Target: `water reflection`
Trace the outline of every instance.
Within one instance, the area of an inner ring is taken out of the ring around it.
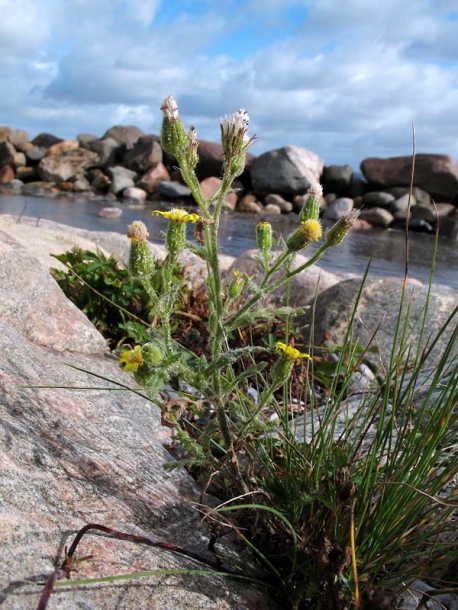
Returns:
[[[0,195],[0,213],[5,213],[43,218],[78,227],[98,231],[112,231],[125,233],[128,224],[135,220],[142,220],[147,224],[151,240],[162,244],[161,232],[166,231],[167,221],[161,217],[152,217],[151,212],[156,206],[122,206],[123,214],[120,219],[99,218],[98,213],[101,207],[113,204],[105,202],[70,201]],[[402,231],[373,230],[353,231],[341,246],[329,249],[318,264],[328,271],[363,274],[371,258],[371,276],[403,276],[405,267],[405,237]],[[255,246],[255,228],[260,217],[242,213],[226,213],[221,216],[220,229],[221,252],[237,255]],[[434,249],[434,238],[430,235],[411,233],[409,237],[409,276],[427,283]],[[434,282],[458,288],[458,249],[451,240],[440,238]],[[286,236],[296,228],[297,218],[293,216],[268,216],[274,231]],[[307,255],[313,253],[317,246],[313,244],[306,250]]]

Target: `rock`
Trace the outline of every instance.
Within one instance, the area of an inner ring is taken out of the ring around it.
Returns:
[[[411,211],[416,202],[415,197],[409,197],[409,193],[403,195],[391,202],[389,206],[389,210],[396,220],[404,220],[408,217],[409,201],[410,200]]]
[[[110,191],[116,195],[122,192],[126,188],[134,186],[134,181],[138,175],[136,173],[128,169],[121,166],[115,166],[107,168],[107,172],[111,180]]]
[[[103,172],[103,171],[98,168],[88,171],[91,186],[97,190],[105,192],[108,190],[111,184],[111,180]]]
[[[122,211],[120,208],[116,207],[111,207],[107,206],[109,207],[103,207],[103,208],[99,210],[98,215],[99,217],[104,218],[117,219],[121,217],[122,215]]]
[[[173,461],[161,444],[168,439],[168,431],[160,425],[160,414],[155,405],[134,393],[108,392],[97,388],[110,385],[82,371],[95,371],[114,381],[134,387],[132,378],[122,372],[116,361],[105,356],[105,343],[82,313],[70,304],[44,267],[13,237],[6,232],[0,241],[0,296],[3,310],[5,295],[14,298],[6,304],[7,318],[2,315],[0,338],[2,361],[0,372],[0,486],[2,490],[0,546],[0,583],[2,608],[9,610],[36,608],[43,588],[34,584],[53,572],[57,554],[59,563],[63,560],[62,546],[69,545],[78,529],[90,522],[149,536],[190,549],[205,556],[208,534],[198,513],[190,504],[199,501],[199,490],[183,470],[167,470],[163,467]],[[101,586],[56,591],[51,598],[49,609],[95,608],[102,610],[117,608],[212,608],[216,610],[274,608],[274,604],[255,587],[209,574],[204,576],[151,577],[107,587]],[[81,541],[79,556],[95,555],[79,565],[78,578],[90,578],[144,570],[202,568],[200,563],[160,549],[135,545],[90,533]],[[236,557],[241,552],[223,538],[217,549],[224,556]],[[36,386],[83,386],[89,389],[73,391],[62,387],[36,388]],[[45,231],[31,226],[37,236]],[[28,235],[27,246],[34,250]]]
[[[23,182],[38,181],[40,177],[39,172],[37,166],[33,165],[35,166],[19,167],[17,168],[16,173],[17,178]]]
[[[0,143],[9,141],[9,137],[12,131],[10,127],[6,126],[2,126],[1,128],[0,126]]]
[[[445,202],[452,201],[458,192],[458,166],[450,156],[430,154],[417,154],[415,160],[415,166],[414,185],[419,187],[435,198]],[[412,156],[385,158],[366,158],[361,164],[361,170],[368,181],[382,188],[393,186],[409,186],[411,181],[412,163]]]
[[[386,192],[380,191],[371,191],[363,195],[362,200],[362,207],[381,207],[388,208],[393,201],[395,200],[395,196]]]
[[[362,197],[366,193],[368,189],[368,185],[366,181],[360,178],[356,178],[353,175],[348,191],[347,196],[353,199],[357,197]]]
[[[270,193],[276,193],[285,198],[290,199],[299,194],[304,194],[314,184],[319,183],[324,164],[321,158],[316,154],[303,148],[295,146],[288,146],[262,154],[253,160],[250,170],[250,174],[254,193],[259,197],[263,198]]]
[[[147,141],[144,140],[135,144],[132,149],[128,151],[124,158],[125,165],[130,169],[138,173],[142,173],[147,171],[158,164],[162,162],[162,150],[159,142],[152,140]]]
[[[118,142],[118,144],[124,144],[127,150],[132,149],[140,137],[145,135],[143,131],[137,127],[133,126],[114,126],[107,130],[101,139],[112,138]]]
[[[349,165],[333,165],[329,166],[325,166],[323,172],[322,183],[323,189],[325,193],[334,193],[339,196],[347,194],[353,177],[353,168]]]
[[[219,177],[223,175],[224,152],[221,144],[207,141],[205,140],[200,140],[198,146],[199,161],[196,168],[196,175],[200,181],[210,177]]]
[[[324,219],[333,220],[337,220],[348,214],[354,207],[353,200],[349,198],[338,198],[328,205],[324,210],[322,215]]]
[[[455,213],[456,208],[453,204],[445,203],[435,203],[435,208],[437,212],[437,216],[440,218],[451,216]]]
[[[0,261],[0,308],[2,312],[2,321],[30,341],[59,351],[70,350],[82,353],[103,353],[107,348],[102,336],[90,325],[82,312],[68,300],[62,303],[62,292],[47,270],[40,265],[37,259],[27,253],[21,243],[2,231],[0,245],[1,252]],[[76,326],[78,333],[69,344],[69,336],[73,336]],[[83,326],[82,319],[88,324]]]
[[[255,195],[251,194],[247,194],[241,198],[237,205],[237,211],[247,212],[252,213],[258,213],[262,212],[263,207],[261,203],[257,199]]]
[[[0,184],[3,184],[8,183],[15,179],[15,173],[11,166],[7,165],[4,165],[4,166],[0,168]]]
[[[95,165],[99,162],[99,158],[97,154],[82,148],[78,148],[57,156],[44,157],[39,164],[39,171],[41,178],[45,181],[63,182],[68,180],[73,177],[84,174],[85,170]]]
[[[55,182],[49,181],[41,181],[33,182],[33,181],[24,185],[23,190],[24,195],[38,196],[42,196],[50,194],[56,194],[60,192],[57,190]]]
[[[436,211],[433,205],[418,204],[411,208],[411,214],[412,218],[423,220],[433,225],[435,224],[436,220]]]
[[[118,160],[118,150],[120,145],[118,141],[111,137],[107,137],[102,139],[89,142],[88,145],[88,149],[98,154],[101,166],[115,165]]]
[[[338,275],[328,272],[315,265],[312,265],[291,279],[290,296],[290,302],[291,306],[303,307],[318,294],[339,283],[341,279]],[[247,273],[258,286],[263,281],[264,274],[259,263],[254,257],[258,252],[257,248],[245,252],[236,258],[225,275],[228,280],[233,277],[233,271],[236,270]],[[277,307],[285,305],[285,287],[283,285],[272,293],[267,297],[265,303],[271,306]],[[306,263],[308,258],[298,253],[292,267],[296,269]],[[276,279],[281,277],[282,271],[272,276]],[[278,256],[278,253],[274,253],[273,256]]]
[[[79,144],[78,140],[67,140],[52,145],[48,148],[44,157],[61,155],[70,151],[75,150],[79,148]]]
[[[29,134],[25,131],[20,129],[16,129],[11,131],[8,136],[9,142],[16,148],[20,147],[30,142]]]
[[[353,328],[352,341],[368,347],[375,332],[374,344],[380,349],[379,355],[367,353],[365,358],[377,369],[381,361],[387,367],[395,336],[395,328],[399,310],[403,280],[391,278],[383,278],[376,280],[367,280],[362,292],[362,296],[358,305]],[[361,284],[361,280],[351,279],[334,286],[319,295],[316,301],[314,323],[314,344],[323,347],[342,345]],[[426,326],[423,338],[423,344],[433,334],[438,332],[456,306],[457,290],[436,285],[429,304],[429,310],[433,314],[426,317]],[[408,285],[403,308],[403,317],[405,317],[411,294],[412,298],[409,329],[411,333],[409,337],[409,344],[413,346],[412,356],[416,355],[421,321],[428,290],[426,286]],[[306,344],[310,338],[310,324],[312,324],[312,312],[308,311],[299,321],[299,326],[303,331]],[[439,354],[444,350],[450,334],[445,332],[431,353],[431,357],[435,362]]]
[[[141,203],[141,204],[145,203],[146,197],[146,192],[140,188],[134,187],[127,187],[122,193],[123,199],[128,200],[135,203]]]
[[[82,148],[86,148],[90,150],[90,145],[91,143],[96,141],[99,139],[96,135],[88,133],[77,134],[76,140],[80,143],[79,144]]]
[[[418,187],[414,186],[412,190],[412,194],[416,201],[419,203],[431,204],[431,196],[427,192],[422,189]],[[402,187],[398,186],[396,187],[389,187],[383,190],[393,195],[396,199],[409,194],[410,190],[410,186]]]
[[[64,141],[62,139],[50,134],[45,133],[41,133],[34,138],[31,142],[34,146],[47,149],[54,144]]]
[[[93,190],[93,188],[87,179],[84,175],[79,175],[81,176],[77,176],[72,185],[72,191],[77,193],[81,192],[85,192]]]
[[[200,182],[200,186],[205,199],[209,200],[212,196],[222,184],[222,179],[214,177],[209,177]],[[237,193],[232,192],[227,194],[225,199],[226,209],[234,210],[237,204]],[[212,203],[216,204],[216,200]]]
[[[280,209],[281,213],[291,213],[293,210],[293,204],[289,201],[285,200],[281,195],[275,194],[269,194],[264,200],[264,204],[266,207],[271,204],[275,205]]]
[[[362,210],[359,218],[368,222],[375,226],[387,228],[393,223],[394,217],[388,210],[380,207],[375,207],[371,208]]]
[[[443,237],[447,237],[457,242],[458,242],[458,216],[445,217],[440,219],[439,226],[439,234]]]
[[[138,187],[143,189],[148,193],[154,193],[159,182],[164,181],[171,181],[170,175],[167,170],[163,163],[159,163],[150,169],[144,174],[142,176],[137,183]]]
[[[184,198],[191,197],[191,193],[190,189],[186,186],[178,182],[174,181],[161,181],[156,188],[156,193],[164,196],[170,199],[180,199]]]
[[[3,141],[5,142],[0,142],[0,167],[8,166],[15,167],[15,155],[17,154],[16,150],[12,144],[7,141]]]
[[[261,213],[269,215],[270,214],[281,215],[282,211],[279,205],[273,203],[269,203],[262,208]]]
[[[25,153],[27,159],[32,163],[37,163],[45,156],[46,152],[47,149],[45,147],[33,146],[29,148],[28,148]]]

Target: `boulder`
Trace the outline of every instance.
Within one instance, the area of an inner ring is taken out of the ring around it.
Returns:
[[[200,182],[202,193],[205,199],[209,200],[212,196],[222,184],[222,180],[219,178],[213,176],[205,179]],[[232,192],[227,194],[225,199],[226,209],[234,210],[236,206],[237,202],[237,193]],[[212,203],[215,204],[216,200]]]
[[[409,201],[411,210],[416,203],[415,197],[409,197],[408,192],[391,202],[388,209],[397,221],[398,219],[404,220],[408,217]]]
[[[8,141],[3,141],[5,142],[0,142],[0,167],[8,166],[15,167],[15,156],[17,152],[14,146]]]
[[[0,346],[3,361],[0,371],[0,486],[2,490],[0,545],[0,580],[2,608],[6,610],[31,610],[37,607],[42,588],[34,583],[43,581],[63,559],[63,546],[69,546],[77,530],[88,523],[95,523],[179,545],[207,557],[208,533],[192,503],[199,501],[200,490],[183,470],[165,470],[174,461],[163,446],[170,434],[160,423],[160,413],[156,406],[138,394],[101,389],[120,383],[136,389],[133,381],[106,352],[105,342],[82,313],[69,302],[37,258],[28,252],[37,250],[31,235],[42,240],[49,230],[31,225],[23,243],[9,233],[24,231],[24,227],[13,223],[0,238],[0,293],[2,313],[7,294],[12,304],[6,303],[7,313],[1,319]],[[210,574],[201,576],[193,575],[158,576],[89,587],[59,590],[52,594],[49,609],[95,608],[102,610],[117,608],[162,609],[213,608],[217,610],[275,608],[274,603],[256,587]],[[80,544],[78,556],[93,555],[78,566],[77,578],[94,578],[124,573],[163,569],[201,569],[207,566],[165,550],[123,542],[92,532]],[[223,538],[217,549],[225,557],[241,554],[229,541]],[[63,242],[68,239],[60,226],[58,234]],[[107,378],[104,382],[92,375],[90,370]],[[42,220],[44,227],[59,225]]]
[[[202,139],[198,144],[198,150],[199,160],[196,169],[196,174],[199,180],[203,180],[209,177],[221,177],[223,173],[224,156],[224,152],[221,144],[207,141]]]
[[[414,184],[427,192],[434,198],[446,202],[451,201],[458,193],[458,165],[450,156],[431,154],[417,154],[415,160],[415,167]],[[384,159],[376,158],[368,158],[362,161],[361,170],[368,181],[381,188],[395,186],[409,186],[411,180],[412,166],[412,156],[403,156]]]
[[[87,148],[92,151],[98,154],[100,161],[100,166],[105,166],[112,165],[116,163],[118,159],[118,150],[120,145],[118,141],[112,137],[105,137],[99,140],[92,141],[87,144]]]
[[[327,205],[323,212],[323,218],[330,220],[337,220],[350,213],[354,206],[353,200],[349,198],[345,198],[341,197],[336,199]]]
[[[9,137],[12,131],[10,127],[6,126],[1,126],[0,129],[0,143],[9,141]]]
[[[157,184],[156,193],[160,194],[167,198],[172,199],[180,199],[184,198],[191,197],[191,191],[187,186],[175,181],[162,181]]]
[[[148,141],[143,138],[134,145],[132,149],[127,152],[124,158],[124,164],[130,169],[138,173],[142,173],[162,162],[162,150],[158,141],[151,139]]]
[[[274,205],[278,207],[282,213],[291,213],[293,210],[293,204],[289,201],[286,200],[280,195],[272,193],[268,195],[264,200],[264,204],[266,207],[270,205]]]
[[[10,143],[17,148],[19,148],[25,145],[30,142],[29,134],[25,131],[20,129],[16,129],[11,131],[8,136],[8,139]]]
[[[379,207],[371,207],[373,208],[363,209],[360,214],[360,219],[368,222],[374,226],[385,228],[388,228],[392,223],[395,217],[387,209]]]
[[[122,193],[123,199],[136,203],[145,203],[147,193],[143,189],[135,187],[127,187]]]
[[[395,340],[396,322],[399,311],[403,279],[383,278],[375,280],[367,280],[363,288],[354,321],[352,340],[368,348],[371,343],[379,348],[379,354],[366,353],[366,359],[377,369],[382,362],[384,367],[388,366],[391,351]],[[314,310],[307,311],[298,322],[307,343],[310,339],[312,324],[314,345],[327,348],[337,345],[342,345],[361,285],[361,279],[351,279],[333,286],[318,296]],[[458,292],[454,289],[435,285],[431,297],[422,346],[429,340],[431,333],[437,333],[456,307]],[[417,353],[423,313],[429,287],[416,284],[408,284],[402,312],[404,321],[407,308],[411,306],[408,343],[412,346],[412,357]],[[458,313],[455,312],[455,321],[443,335],[433,350],[432,359],[436,358],[444,350],[452,329],[458,321]]]
[[[116,195],[122,192],[126,188],[134,186],[134,181],[138,175],[136,173],[124,167],[120,166],[116,166],[114,167],[110,167],[106,170],[111,180],[110,191]]]
[[[85,170],[95,165],[99,162],[99,158],[97,154],[82,148],[78,148],[57,156],[44,157],[39,164],[39,172],[43,181],[64,182],[75,176],[84,174]]]
[[[34,138],[31,142],[34,146],[47,149],[54,144],[64,141],[62,139],[51,134],[45,133],[41,133]]]
[[[107,130],[101,139],[112,138],[118,142],[118,144],[124,144],[126,149],[128,150],[132,149],[140,137],[145,135],[142,130],[135,126],[114,126]]]
[[[76,138],[78,140],[79,144],[82,148],[86,148],[90,149],[90,148],[89,144],[99,139],[96,135],[88,133],[81,133],[83,134],[78,134]]]
[[[79,148],[79,144],[78,140],[66,140],[61,142],[54,144],[49,147],[46,152],[45,157],[52,156],[57,156],[75,150]]]
[[[372,191],[365,193],[362,197],[362,207],[381,207],[388,208],[395,199],[395,195],[387,192],[379,191]]]
[[[162,181],[171,181],[170,175],[167,170],[163,163],[159,163],[152,167],[144,174],[141,177],[137,183],[138,187],[143,189],[148,193],[153,193],[156,189],[157,185]]]
[[[37,163],[45,156],[47,148],[33,145],[25,151],[25,155],[29,162],[33,163]]]
[[[324,169],[322,180],[323,189],[325,193],[334,193],[339,196],[347,194],[353,177],[353,168],[349,165],[333,165],[329,166],[325,166]]]
[[[250,174],[254,193],[262,198],[271,193],[276,193],[288,199],[292,198],[296,195],[304,194],[313,184],[319,183],[324,165],[323,161],[317,154],[297,146],[288,146],[262,154],[253,160],[250,170]]]
[[[5,184],[10,182],[15,179],[15,173],[11,166],[9,165],[4,165],[4,166],[0,168],[0,184]]]

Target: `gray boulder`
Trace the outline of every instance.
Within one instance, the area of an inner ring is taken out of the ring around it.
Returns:
[[[399,311],[403,280],[391,278],[366,281],[357,309],[353,331],[353,341],[367,347],[371,342],[379,348],[379,354],[367,354],[367,358],[377,369],[380,363],[387,366],[395,338],[396,321]],[[329,347],[343,344],[345,335],[361,284],[361,280],[352,279],[333,286],[318,296],[316,303],[314,321],[314,344],[323,347]],[[435,285],[429,305],[429,314],[426,318],[426,326],[423,338],[423,346],[430,336],[436,334],[456,307],[458,292],[454,289]],[[427,286],[408,284],[403,307],[403,320],[412,295],[409,329],[410,329],[409,343],[413,348],[413,356],[418,351],[416,347],[419,340],[420,326],[428,290]],[[452,331],[458,322],[458,312],[455,312],[455,321],[441,339],[432,354],[433,360],[443,351]],[[298,322],[303,331],[307,342],[309,340],[312,321],[312,311],[308,311]]]
[[[323,170],[324,164],[322,159],[317,154],[297,146],[288,146],[262,154],[253,160],[250,170],[250,174],[254,193],[262,199],[271,193],[276,193],[287,199],[303,194],[314,184],[319,183]]]
[[[126,149],[129,150],[133,148],[133,147],[140,138],[145,135],[142,130],[135,126],[114,126],[107,130],[101,139],[104,139],[109,137],[114,139],[120,144],[124,144]]]
[[[141,141],[134,145],[132,149],[127,152],[124,158],[124,164],[130,169],[136,172],[141,173],[148,171],[152,167],[162,162],[162,150],[159,142],[153,139],[147,140],[144,137]]]
[[[134,186],[134,181],[137,177],[137,174],[131,170],[121,166],[115,166],[107,169],[107,172],[111,179],[110,192],[117,194],[122,192],[127,188]]]
[[[322,180],[323,188],[326,193],[334,193],[339,196],[347,194],[353,177],[353,168],[349,165],[332,165],[330,166],[325,166]]]
[[[98,154],[81,148],[79,148],[65,153],[61,155],[45,157],[39,162],[39,172],[43,181],[58,182],[64,182],[79,175],[83,175],[85,170],[98,164],[99,160]]]
[[[387,209],[379,207],[374,207],[367,209],[363,209],[360,214],[359,219],[366,221],[375,226],[384,228],[388,228],[392,223],[395,217]]]
[[[328,204],[328,205],[323,211],[323,218],[330,220],[337,220],[350,213],[354,206],[353,200],[350,198],[345,198],[341,197],[336,199]]]
[[[119,390],[118,382],[134,388],[133,381],[106,352],[105,343],[85,317],[72,306],[37,259],[9,233],[1,233],[0,284],[2,319],[0,325],[0,347],[2,354],[0,373],[0,487],[2,491],[0,547],[0,602],[3,610],[31,610],[37,607],[42,587],[34,583],[43,582],[63,560],[63,546],[69,546],[77,530],[88,523],[97,523],[131,533],[145,535],[184,547],[207,557],[208,533],[191,502],[199,502],[199,490],[184,470],[166,470],[164,466],[174,461],[162,446],[169,438],[168,430],[160,426],[160,413],[156,406],[137,394]],[[211,575],[178,575],[158,576],[56,591],[51,598],[49,609],[72,610],[79,608],[106,610],[132,608],[149,610],[201,608],[220,610],[274,608],[274,604],[256,587]],[[94,578],[116,574],[163,569],[201,569],[207,566],[161,549],[142,546],[91,533],[84,538],[77,556],[93,555],[91,559],[79,564],[77,578]],[[229,542],[223,541],[217,550],[230,562],[232,558],[244,560]],[[97,379],[86,370],[103,375],[106,380]]]

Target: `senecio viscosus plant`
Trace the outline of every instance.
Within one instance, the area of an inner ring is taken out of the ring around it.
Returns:
[[[151,331],[150,341],[122,354],[120,361],[126,371],[132,370],[137,381],[147,389],[152,400],[162,407],[159,393],[167,381],[174,379],[180,392],[180,379],[187,382],[187,397],[192,386],[196,399],[205,399],[213,406],[217,419],[221,448],[227,457],[227,464],[241,492],[248,491],[248,485],[240,470],[235,441],[241,431],[246,432],[275,392],[288,380],[295,362],[311,356],[299,352],[288,340],[275,342],[278,355],[256,404],[244,400],[240,385],[255,382],[263,369],[261,364],[252,366],[242,380],[237,378],[233,365],[243,356],[267,349],[257,346],[229,349],[228,335],[240,327],[262,319],[298,314],[288,306],[270,311],[261,305],[265,297],[318,260],[328,248],[341,244],[359,214],[354,210],[339,220],[323,234],[319,216],[322,189],[319,184],[312,185],[298,218],[299,226],[280,246],[280,251],[272,251],[273,243],[272,228],[269,222],[259,222],[256,233],[259,252],[257,258],[265,276],[259,286],[246,273],[235,272],[231,281],[224,283],[218,259],[218,237],[220,217],[224,202],[234,180],[244,172],[246,152],[256,138],[247,134],[249,117],[245,109],[221,120],[221,138],[224,155],[224,168],[221,185],[211,198],[204,199],[195,171],[198,161],[198,142],[194,126],[187,132],[179,116],[175,99],[169,95],[162,104],[163,117],[161,137],[163,150],[176,157],[184,180],[190,189],[199,209],[197,214],[181,209],[152,212],[166,218],[168,222],[165,244],[167,255],[162,267],[163,293],[157,294],[150,279],[155,265],[147,242],[148,234],[146,226],[137,220],[128,228],[131,244],[128,268],[132,276],[142,282],[153,303],[154,312],[160,320],[160,325]],[[172,339],[170,320],[181,284],[172,281],[172,272],[180,254],[186,247],[206,262],[207,272],[206,288],[210,313],[209,318],[210,353],[206,356],[193,356]],[[292,264],[297,252],[304,250],[309,244],[321,240],[322,244],[307,262],[293,269]],[[186,241],[186,223],[196,224],[197,242]]]

